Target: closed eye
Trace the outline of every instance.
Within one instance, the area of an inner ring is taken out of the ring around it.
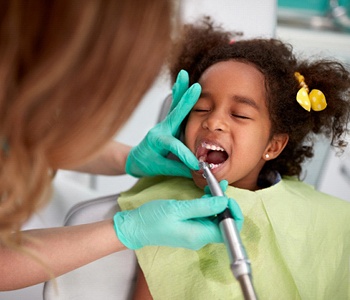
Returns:
[[[195,108],[197,109],[193,109],[193,111],[198,112],[207,112],[211,110],[207,109],[203,109]]]
[[[252,119],[246,116],[234,114],[232,114],[233,117],[241,119]]]

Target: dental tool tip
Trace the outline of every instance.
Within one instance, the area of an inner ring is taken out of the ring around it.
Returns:
[[[213,169],[214,165],[215,164],[211,163],[210,164],[206,162],[201,162],[203,161],[199,162],[199,166],[201,170],[202,168],[202,170],[206,168]]]
[[[200,169],[205,169],[203,168],[209,167],[209,164],[205,162],[201,161],[200,160],[199,165]]]

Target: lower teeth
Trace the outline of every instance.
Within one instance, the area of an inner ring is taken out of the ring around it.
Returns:
[[[210,163],[209,165],[210,169],[212,169],[216,168],[221,164],[216,164]]]
[[[208,164],[210,169],[214,169],[221,165],[222,164],[218,164],[210,163]],[[199,162],[205,162],[204,158],[202,157],[200,157],[199,160]]]

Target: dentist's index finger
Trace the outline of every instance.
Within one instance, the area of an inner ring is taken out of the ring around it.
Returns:
[[[182,70],[178,73],[176,81],[173,86],[172,91],[172,101],[170,109],[170,112],[175,108],[185,93],[189,86],[189,77],[188,73],[184,70]]]
[[[178,213],[182,215],[180,216],[185,219],[189,218],[190,219],[196,218],[207,217],[220,213],[227,207],[228,200],[226,197],[216,196],[218,197],[202,198],[191,200],[186,200],[180,201],[176,204],[179,206]]]
[[[174,137],[171,137],[167,136],[165,137],[159,137],[159,139],[161,143],[163,148],[167,151],[172,153],[179,158],[181,162],[185,164],[188,168],[194,170],[198,170],[199,168],[199,164],[198,160],[194,154],[189,150],[185,144],[184,144],[179,140]]]
[[[201,92],[201,86],[197,83],[195,83],[187,90],[177,105],[169,114],[167,118],[169,122],[171,125],[172,129],[177,128],[180,126],[182,122],[189,113],[198,100],[200,96]]]

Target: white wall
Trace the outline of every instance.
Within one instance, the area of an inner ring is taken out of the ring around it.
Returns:
[[[182,11],[183,18],[185,22],[195,22],[200,16],[209,15],[218,23],[223,25],[225,29],[230,30],[240,31],[244,32],[244,36],[248,38],[253,37],[270,37],[274,35],[276,26],[277,14],[276,15],[277,6],[276,1],[272,0],[215,0],[217,1],[209,0],[185,0]]]

